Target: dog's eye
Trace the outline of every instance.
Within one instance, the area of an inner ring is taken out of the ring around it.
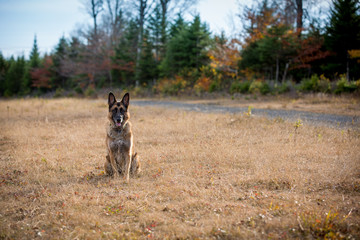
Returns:
[[[114,113],[118,112],[117,111],[117,108],[115,108],[111,111]]]
[[[123,108],[120,108],[120,113],[124,113],[125,112]]]

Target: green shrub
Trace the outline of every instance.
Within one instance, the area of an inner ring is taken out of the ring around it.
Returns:
[[[250,84],[249,91],[251,93],[260,93],[261,91],[261,89],[263,85],[263,83],[259,81],[254,81]]]
[[[263,95],[265,95],[271,92],[271,90],[270,86],[267,82],[263,82],[260,84],[262,84],[260,88],[260,93]]]
[[[96,84],[96,86],[99,90],[99,88],[103,88],[105,85],[106,81],[106,77],[102,76]]]
[[[76,86],[75,89],[74,89],[77,94],[83,94],[83,90],[80,86]]]
[[[336,82],[336,86],[334,90],[335,95],[336,94],[347,93],[355,92],[355,91],[360,89],[360,80],[356,81],[352,81],[348,82],[345,77],[346,76],[341,76],[341,78]]]
[[[248,93],[249,91],[249,90],[251,83],[250,81],[244,81],[242,82],[234,82],[231,84],[230,91],[231,94],[236,93]]]
[[[57,98],[62,97],[64,94],[64,90],[61,88],[57,88],[55,92],[54,97]]]
[[[310,79],[303,79],[298,88],[300,91],[307,92],[329,92],[331,88],[330,85],[330,81],[322,75],[321,74],[320,79],[317,74],[313,74]]]
[[[85,91],[85,93],[84,93],[86,97],[91,97],[95,96],[95,88],[92,86],[88,86],[88,87]]]
[[[286,82],[285,82],[280,85],[275,85],[275,89],[274,89],[276,93],[281,94],[285,93],[290,91],[290,84]]]
[[[220,89],[220,85],[218,81],[212,81],[209,87],[209,92],[211,92],[211,93],[216,91]]]
[[[10,91],[12,90],[6,89],[4,93],[4,97],[8,98],[12,96],[14,94]]]

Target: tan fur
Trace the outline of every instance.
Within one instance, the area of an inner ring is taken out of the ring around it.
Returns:
[[[132,129],[131,130],[132,125],[129,120],[130,118],[130,114],[128,110],[124,113],[123,123],[122,123],[121,127],[117,126],[116,125],[113,119],[113,112],[116,107],[116,110],[122,109],[126,109],[126,105],[124,105],[123,101],[119,102],[114,98],[114,104],[109,104],[109,111],[108,115],[109,123],[106,130],[107,134],[106,139],[106,143],[107,153],[105,165],[105,172],[110,176],[123,174],[124,179],[128,182],[129,180],[129,174],[136,174],[140,173],[140,162],[136,152],[134,154],[134,147]]]

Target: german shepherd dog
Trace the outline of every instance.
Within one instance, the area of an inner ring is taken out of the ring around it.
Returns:
[[[108,96],[108,103],[109,109],[108,116],[109,124],[107,127],[107,132],[106,141],[107,153],[105,165],[105,172],[110,176],[123,174],[126,181],[129,182],[129,173],[134,174],[140,173],[140,162],[136,153],[134,153],[133,135],[132,133],[131,124],[129,120],[130,114],[128,110],[130,97],[128,92],[124,95],[121,101],[117,101],[113,93],[111,91]]]

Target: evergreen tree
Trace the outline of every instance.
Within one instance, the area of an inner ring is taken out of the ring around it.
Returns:
[[[153,50],[154,48],[152,42],[148,39],[149,33],[150,32],[146,31],[144,33],[144,46],[143,51],[140,62],[140,79],[139,79],[141,84],[148,84],[152,82],[157,76],[157,65],[156,60],[154,57]]]
[[[187,27],[187,25],[184,20],[181,14],[178,14],[178,16],[174,23],[174,24],[171,25],[170,31],[169,36],[170,34],[170,38],[172,38],[174,37],[179,33],[186,27]]]
[[[171,32],[174,36],[169,40],[167,48],[166,56],[161,64],[161,70],[163,75],[167,76],[171,76],[178,73],[184,69],[198,69],[202,66],[208,64],[209,59],[207,55],[206,49],[210,44],[210,34],[208,30],[206,25],[201,23],[199,16],[196,16],[190,26],[186,26],[182,21],[182,17],[178,19],[176,24],[171,28]]]
[[[0,53],[0,96],[4,94],[5,88],[5,79],[6,73],[8,69],[8,63],[4,57],[3,56],[1,52]]]
[[[149,32],[149,36],[148,36],[152,42],[155,52],[155,58],[158,63],[163,56],[162,55],[164,51],[165,45],[163,44],[162,35],[162,23],[160,10],[160,6],[158,4],[154,10],[153,15],[150,16],[149,21],[149,25],[148,29],[150,30]]]
[[[206,24],[202,24],[199,16],[195,16],[195,17],[191,25],[187,34],[188,42],[188,47],[190,51],[189,62],[190,67],[197,68],[197,69],[204,65],[208,64],[209,60],[208,56],[207,55],[206,47],[209,46],[210,42],[210,33],[207,28]]]
[[[61,37],[58,44],[55,49],[55,53],[53,55],[53,67],[52,71],[53,71],[52,85],[57,88],[59,87],[63,88],[67,87],[65,85],[67,78],[65,74],[64,67],[64,63],[66,58],[67,58],[69,46],[64,36],[62,37]]]
[[[26,64],[24,56],[22,56],[17,58],[17,60],[16,60],[12,57],[10,58],[9,63],[9,68],[6,74],[5,79],[5,90],[4,95],[7,96],[12,96],[17,94],[20,93],[22,82],[24,80],[25,74],[25,70]]]
[[[36,35],[35,34],[34,39],[32,50],[30,54],[30,58],[29,63],[30,68],[36,68],[40,67],[41,62],[40,55],[38,48]]]
[[[339,73],[337,74],[345,73],[352,78],[360,78],[360,70],[355,61],[350,59],[348,52],[349,50],[358,49],[360,48],[360,17],[359,13],[360,5],[358,0],[336,0],[330,12],[331,14],[327,28],[326,27],[325,45],[327,49],[333,52],[334,56],[329,59],[329,64],[324,69],[329,71],[332,74]]]
[[[135,85],[135,74],[134,74],[137,50],[137,46],[138,28],[136,21],[131,20],[128,25],[125,31],[123,36],[115,50],[115,55],[113,59],[113,63],[114,67],[113,72],[113,78],[121,80],[116,84],[131,85]]]
[[[22,80],[23,80],[21,83],[21,94],[24,95],[28,94],[30,92],[32,83],[31,72],[40,67],[41,66],[41,62],[40,55],[38,48],[36,35],[35,34],[34,39],[32,50],[30,53],[30,58],[28,63],[26,66],[25,71],[25,75]]]

